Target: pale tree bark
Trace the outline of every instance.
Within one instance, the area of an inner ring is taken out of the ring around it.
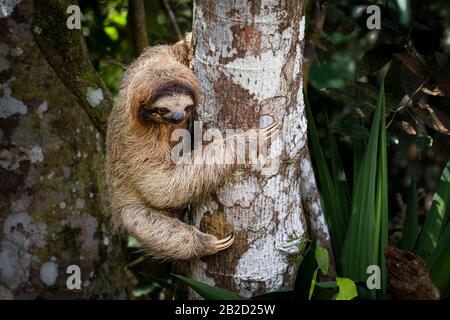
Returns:
[[[193,31],[195,48],[192,66],[201,83],[203,91],[203,100],[197,111],[206,128],[217,127],[224,133],[228,127],[245,129],[263,127],[275,120],[282,124],[280,136],[271,146],[272,156],[278,154],[271,168],[238,170],[230,183],[224,186],[207,201],[194,208],[194,223],[204,231],[222,237],[234,231],[235,239],[233,246],[220,254],[191,262],[191,275],[198,280],[248,296],[284,289],[292,286],[301,252],[303,241],[315,237],[321,245],[330,248],[328,231],[321,208],[307,147],[307,130],[302,91],[302,65],[305,19],[304,15],[305,1],[291,0],[268,0],[264,1],[248,0],[227,1],[199,0],[194,2],[194,16]]]
[[[32,1],[0,1],[0,264],[0,299],[71,298],[116,298],[125,297],[124,264],[122,247],[117,238],[108,234],[107,205],[103,175],[103,139],[78,103],[84,99],[91,101],[95,98],[95,106],[100,109],[107,99],[107,93],[90,96],[86,90],[80,100],[73,96],[47,62],[34,40],[33,32],[52,40],[54,35],[36,20],[36,24],[32,26],[31,22],[36,12]],[[69,275],[66,268],[71,265],[75,265],[81,268],[81,288],[72,290],[66,285]],[[65,27],[65,10],[60,10],[58,19],[63,23],[60,29]],[[54,18],[47,10],[45,18],[47,22]],[[101,118],[94,115],[101,109],[94,111],[92,119]],[[64,53],[66,48],[59,46],[59,52]]]

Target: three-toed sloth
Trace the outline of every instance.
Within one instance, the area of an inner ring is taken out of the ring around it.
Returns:
[[[174,129],[188,128],[188,119],[195,110],[201,96],[200,85],[192,70],[188,67],[191,48],[191,37],[189,33],[185,39],[171,46],[163,45],[147,48],[127,70],[122,81],[119,95],[109,119],[107,137],[106,176],[113,211],[112,222],[115,229],[124,229],[138,240],[148,253],[157,259],[174,260],[184,260],[214,254],[229,247],[235,238],[231,235],[223,239],[202,232],[193,226],[185,223],[177,218],[176,213],[214,191],[220,184],[236,170],[237,164],[232,164],[240,149],[235,146],[246,142],[248,136],[244,133],[227,136],[223,139],[211,142],[203,147],[202,157],[207,160],[200,164],[177,164],[172,161],[171,152],[172,147],[171,136]],[[269,140],[278,130],[277,123],[266,128],[257,130],[258,137]],[[215,156],[223,158],[212,161]]]

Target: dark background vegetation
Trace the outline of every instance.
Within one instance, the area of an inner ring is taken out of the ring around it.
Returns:
[[[352,178],[354,141],[368,137],[371,116],[376,104],[381,73],[387,72],[385,83],[388,137],[389,210],[390,243],[395,246],[401,238],[407,194],[413,175],[416,180],[420,214],[419,221],[423,221],[425,214],[429,209],[442,169],[450,155],[450,63],[450,5],[446,0],[398,1],[319,1],[326,13],[320,36],[314,41],[315,49],[309,53],[314,60],[308,78],[307,89],[319,134],[323,139],[326,135],[326,114],[330,120],[330,126],[338,142],[347,176]],[[79,3],[84,14],[83,29],[92,62],[113,94],[117,94],[124,67],[136,57],[132,42],[132,36],[128,21],[128,0],[84,0]],[[130,282],[129,291],[131,298],[147,298],[158,299],[184,296],[184,292],[176,289],[169,275],[171,266],[167,264],[156,264],[146,258],[131,237],[128,242],[128,274]],[[172,43],[178,40],[180,35],[191,30],[192,10],[192,0],[146,0],[145,6],[149,44]],[[382,9],[382,30],[368,30],[366,26],[367,16],[364,9],[367,4],[379,4]],[[309,1],[307,16],[307,35],[317,23],[313,14],[313,1]],[[329,157],[330,151],[324,139],[325,155]],[[170,10],[175,18],[171,18]]]

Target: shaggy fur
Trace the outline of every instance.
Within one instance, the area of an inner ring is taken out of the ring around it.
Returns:
[[[147,111],[157,106],[163,106],[171,111],[176,105],[193,103],[186,112],[191,112],[200,99],[200,88],[197,78],[187,66],[191,40],[189,34],[185,39],[172,46],[163,45],[149,48],[131,65],[124,76],[119,96],[109,119],[107,140],[106,174],[113,212],[112,222],[116,229],[123,228],[137,239],[151,255],[158,259],[175,260],[182,260],[214,254],[229,247],[234,241],[233,235],[221,240],[212,235],[206,234],[176,218],[175,213],[191,203],[199,200],[219,186],[235,169],[237,165],[207,164],[172,164],[170,135],[175,128],[187,128],[187,121],[175,125],[159,120],[159,116],[145,116]],[[219,141],[215,141],[203,147],[203,157],[210,160],[221,155],[220,163],[232,163],[236,156],[236,144],[245,142],[245,135],[238,134]],[[259,130],[259,136],[268,139],[278,130],[278,125],[273,125],[268,128]]]

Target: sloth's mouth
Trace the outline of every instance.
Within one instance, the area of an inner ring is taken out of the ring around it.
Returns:
[[[180,124],[184,122],[185,120],[185,118],[180,119],[176,120],[170,119],[166,120],[168,123],[173,124]]]
[[[186,118],[184,118],[179,120],[167,119],[162,119],[164,122],[170,125],[179,125],[185,122]]]

